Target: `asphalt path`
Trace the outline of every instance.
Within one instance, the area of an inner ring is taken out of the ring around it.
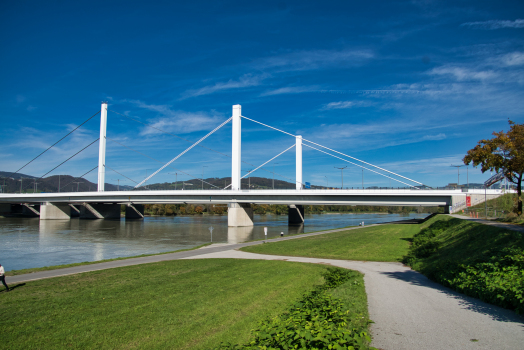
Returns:
[[[370,326],[373,339],[372,345],[380,349],[391,350],[432,349],[522,349],[524,342],[524,318],[511,311],[494,306],[453,291],[429,280],[421,274],[399,263],[383,262],[370,262],[324,259],[255,254],[239,251],[238,248],[263,243],[263,241],[238,244],[218,244],[195,250],[122,260],[9,277],[5,280],[13,285],[39,279],[153,262],[181,259],[225,258],[279,260],[309,263],[326,264],[355,270],[363,272],[370,316],[374,323]],[[273,239],[271,241],[286,240],[321,234],[348,230],[344,228],[316,233]]]

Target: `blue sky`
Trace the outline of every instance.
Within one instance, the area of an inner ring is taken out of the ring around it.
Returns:
[[[490,138],[493,131],[508,130],[508,118],[518,123],[524,123],[524,3],[520,1],[425,1],[330,1],[267,1],[255,3],[223,1],[73,1],[21,1],[0,3],[0,72],[1,171],[15,171],[98,110],[103,99],[109,101],[107,155],[107,166],[138,182],[186,149],[191,144],[126,118],[117,112],[194,142],[231,116],[232,105],[241,103],[243,115],[401,174],[434,187],[457,181],[456,165],[480,139]],[[179,181],[199,176],[230,177],[231,125],[226,125],[198,146],[153,178],[151,182],[173,181],[177,172]],[[242,150],[243,171],[262,164],[294,143],[294,139],[243,119]],[[340,171],[334,168],[348,166],[344,173],[344,186],[362,186],[362,169],[305,147],[304,152],[304,180],[318,185],[341,186]],[[44,174],[98,137],[98,116],[20,172],[36,176]],[[96,144],[50,174],[81,175],[97,165],[98,149]],[[293,149],[252,175],[272,178],[273,164],[278,179],[294,180],[295,158]],[[365,186],[390,186],[389,179],[364,171]],[[469,182],[483,182],[490,176],[470,167]],[[106,182],[134,185],[109,169]],[[121,144],[154,158],[158,162],[125,148]],[[461,168],[460,183],[466,182],[466,170]],[[85,177],[96,183],[96,171]]]

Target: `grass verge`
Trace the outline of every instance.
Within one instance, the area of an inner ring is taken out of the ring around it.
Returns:
[[[160,253],[150,254],[144,254],[136,256],[122,257],[111,259],[100,260],[96,261],[75,263],[60,265],[48,266],[44,267],[15,270],[6,271],[4,276],[13,276],[32,273],[36,272],[54,270],[71,267],[96,264],[113,261],[119,260],[123,260],[142,257],[158,255],[168,254],[176,252],[188,251],[197,249],[213,244],[211,243],[207,243],[192,248]]]
[[[3,317],[0,321],[2,336],[1,349],[55,349],[59,348],[98,349],[158,348],[181,349],[204,349],[213,347],[223,341],[242,342],[248,340],[249,332],[260,320],[283,312],[306,291],[323,281],[322,274],[327,268],[319,265],[272,261],[221,259],[205,260],[179,260],[104,270],[31,282],[13,287],[13,291],[1,293]]]
[[[402,261],[432,279],[444,285],[463,293],[493,304],[516,310],[519,314],[524,314],[524,238],[522,233],[518,232],[445,216],[439,216],[416,235],[408,253]]]
[[[400,224],[386,224],[377,226],[361,228],[309,237],[277,242],[270,242],[265,244],[241,248],[242,251],[264,254],[295,256],[352,260],[375,261],[399,261],[408,252],[409,242],[414,235],[419,232],[422,225],[410,224],[406,225]],[[424,225],[433,221],[435,219],[430,219]]]
[[[252,332],[252,338],[249,343],[241,344],[222,343],[214,350],[249,350],[272,349],[375,349],[369,346],[370,338],[367,332],[367,327],[370,322],[367,318],[367,310],[358,310],[360,305],[365,307],[365,293],[361,289],[362,274],[357,272],[331,266],[323,275],[325,280],[324,284],[316,286],[313,290],[306,293],[284,313],[272,318],[264,319]]]

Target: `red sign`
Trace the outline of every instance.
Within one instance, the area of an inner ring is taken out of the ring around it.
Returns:
[[[472,197],[468,196],[466,198],[466,206],[469,207],[471,206],[471,198]]]

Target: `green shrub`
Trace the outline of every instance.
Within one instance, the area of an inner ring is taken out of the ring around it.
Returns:
[[[456,219],[447,220],[443,219],[435,222],[414,236],[408,253],[403,259],[404,263],[423,273],[433,280],[462,293],[502,307],[515,310],[517,313],[524,314],[524,251],[521,232],[504,230]]]
[[[324,275],[325,283],[317,287],[312,291],[303,295],[302,299],[297,302],[285,313],[276,317],[262,321],[257,328],[252,331],[254,339],[248,343],[234,345],[227,343],[223,343],[215,349],[224,350],[257,349],[371,349],[368,345],[371,340],[366,332],[356,329],[348,329],[349,319],[349,311],[343,309],[342,302],[328,294],[328,290],[335,288],[350,279],[355,272],[338,268],[329,268]]]

